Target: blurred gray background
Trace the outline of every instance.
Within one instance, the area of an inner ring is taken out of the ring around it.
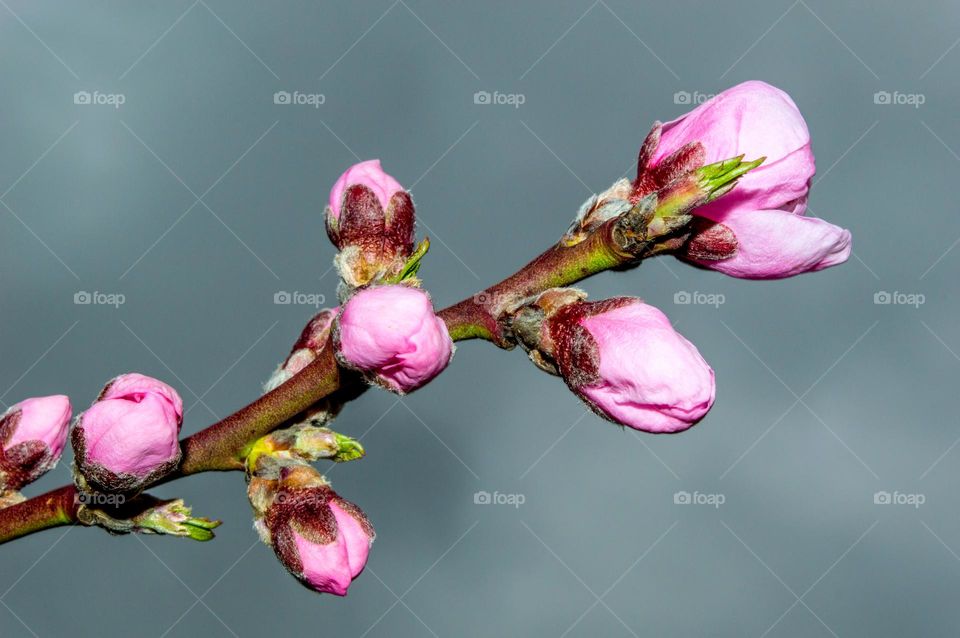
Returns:
[[[110,537],[96,529],[58,528],[0,547],[0,635],[251,636],[274,633],[342,636],[954,636],[960,619],[960,523],[955,486],[960,476],[956,407],[960,330],[952,285],[960,269],[957,175],[960,159],[958,7],[950,1],[835,3],[824,0],[708,2],[577,1],[453,3],[419,0],[340,2],[47,2],[0,0],[0,354],[0,399],[5,406],[32,395],[66,392],[82,410],[109,377],[136,369],[177,386],[189,408],[183,432],[193,433],[251,400],[315,309],[307,304],[274,304],[277,292],[334,297],[336,278],[321,216],[330,184],[352,162],[376,157],[415,194],[421,232],[435,241],[421,273],[439,308],[511,273],[562,233],[581,201],[626,173],[652,120],[674,118],[715,92],[747,79],[762,79],[789,91],[809,122],[819,166],[810,211],[853,231],[855,256],[841,267],[780,282],[741,282],[662,258],[627,273],[607,273],[584,284],[593,298],[637,294],[663,309],[717,371],[718,403],[702,424],[680,436],[641,435],[589,416],[559,380],[538,372],[522,355],[478,342],[461,343],[454,364],[430,386],[404,399],[373,390],[343,412],[336,429],[362,438],[369,457],[330,472],[336,489],[367,511],[379,534],[367,568],[344,599],[315,595],[297,584],[254,535],[241,475],[208,474],[162,487],[158,495],[183,497],[200,513],[225,521],[211,544],[156,537]],[[33,495],[69,480],[69,456],[30,490]],[[523,505],[475,504],[483,490]]]

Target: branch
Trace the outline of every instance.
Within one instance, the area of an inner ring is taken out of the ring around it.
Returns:
[[[643,257],[656,253],[647,248],[662,237],[650,237],[639,243],[628,225],[638,213],[609,221],[577,243],[567,244],[563,241],[549,248],[509,278],[437,313],[445,322],[454,341],[478,338],[488,340],[502,348],[511,349],[515,342],[504,318],[525,300],[551,288],[567,286],[608,269],[638,264]],[[346,376],[335,360],[333,347],[331,342],[315,360],[288,381],[222,420],[181,441],[183,459],[177,471],[162,478],[158,483],[165,483],[200,472],[243,470],[245,457],[253,444],[309,407],[341,388]],[[77,491],[69,484],[0,511],[0,544],[44,529],[77,523]]]

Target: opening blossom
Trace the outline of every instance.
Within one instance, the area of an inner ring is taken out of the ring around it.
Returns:
[[[659,145],[651,157],[650,168],[688,143],[700,141],[705,150],[704,162],[708,164],[741,155],[751,158],[765,157],[763,164],[743,176],[732,192],[695,210],[694,215],[723,224],[735,234],[737,247],[733,256],[718,260],[690,259],[700,265],[738,278],[759,279],[780,278],[822,269],[847,261],[851,251],[851,232],[817,218],[805,216],[810,181],[816,171],[808,127],[792,99],[784,91],[759,81],[749,81],[726,90],[679,118],[662,126]]]
[[[183,416],[183,401],[172,387],[156,379],[136,373],[119,375],[107,384],[94,404],[78,417],[72,436],[77,469],[87,484],[95,490],[105,492],[138,492],[145,486],[172,471],[180,461],[181,455],[178,438]]]
[[[17,490],[35,480],[43,474],[56,466],[66,442],[72,410],[69,398],[63,395],[53,395],[26,399],[12,406],[0,416],[0,492],[7,490]]]
[[[338,357],[345,366],[360,371],[385,388],[399,394],[411,392],[431,380],[447,366],[452,357],[454,348],[445,323],[435,315],[429,296],[422,290],[404,285],[385,285],[371,287],[360,290],[346,302],[336,322],[335,335],[338,351]]]

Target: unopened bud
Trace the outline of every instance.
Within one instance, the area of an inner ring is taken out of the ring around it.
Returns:
[[[14,492],[56,466],[66,442],[71,415],[71,406],[68,397],[60,395],[26,399],[12,406],[0,416],[0,495],[7,491]],[[11,495],[10,499],[20,500]]]
[[[255,526],[265,542],[273,547],[275,554],[288,571],[309,588],[315,591],[345,596],[352,581],[364,569],[375,534],[370,522],[358,507],[338,495],[313,467],[304,465],[284,469],[277,480],[252,479],[247,491],[255,514]]]
[[[547,314],[535,307],[531,312],[542,312],[541,328],[534,339],[524,338],[530,332],[517,335],[531,353],[533,361],[546,370],[560,374],[570,388],[595,412],[613,422],[654,433],[683,431],[698,422],[712,406],[715,393],[714,374],[694,346],[674,330],[663,313],[635,298],[622,297],[596,302],[575,301]]]
[[[346,302],[335,324],[334,339],[337,346],[337,357],[341,364],[365,375],[368,380],[398,394],[404,394],[419,388],[445,369],[453,355],[454,347],[444,321],[435,315],[428,293],[416,288],[400,284],[367,287],[359,291]]]
[[[397,275],[404,267],[414,248],[415,211],[410,194],[391,176],[383,171],[378,160],[371,160],[351,166],[337,181],[331,190],[329,204],[326,209],[326,224],[328,236],[341,252],[335,260],[341,275],[349,286],[356,287]]]
[[[172,387],[155,379],[135,373],[122,375],[109,382],[96,402],[77,418],[71,437],[75,455],[78,486],[82,489],[110,493],[135,493],[174,470],[180,461],[181,453],[178,438],[183,416],[182,399]]]

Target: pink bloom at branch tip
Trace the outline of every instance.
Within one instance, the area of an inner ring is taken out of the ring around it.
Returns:
[[[804,216],[815,163],[807,125],[792,99],[782,90],[760,81],[748,81],[722,92],[683,116],[663,125],[659,145],[653,155],[651,165],[656,164],[688,143],[699,141],[704,147],[706,164],[742,155],[748,160],[766,157],[764,163],[743,176],[733,191],[695,210],[693,214],[725,225],[736,235],[738,247],[733,257],[717,260],[688,258],[699,265],[735,277],[753,279],[774,279],[822,269],[847,261],[851,251],[851,235],[849,231],[817,218]]]

